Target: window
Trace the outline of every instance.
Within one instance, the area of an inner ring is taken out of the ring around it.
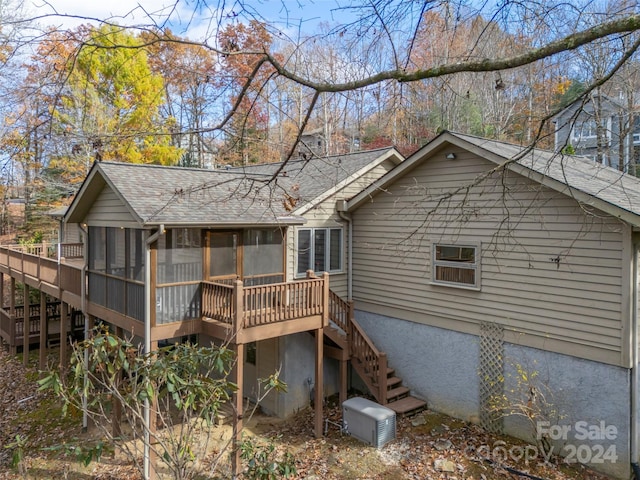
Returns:
[[[297,234],[297,275],[304,275],[309,268],[316,273],[323,272],[338,272],[342,270],[343,234],[342,228],[313,228],[309,229],[298,229]]]
[[[475,245],[462,245],[434,244],[432,253],[433,261],[432,278],[434,283],[446,285],[455,285],[478,288],[480,284],[479,265],[479,247]]]

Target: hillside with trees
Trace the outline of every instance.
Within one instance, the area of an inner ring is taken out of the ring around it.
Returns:
[[[359,2],[336,4],[319,23],[290,19],[283,23],[245,3],[188,5],[176,0],[174,7],[190,9],[194,17],[206,17],[209,27],[205,35],[192,33],[186,20],[138,10],[138,18],[84,19],[82,25],[66,28],[50,26],[74,16],[52,11],[37,16],[10,2],[1,6],[1,114],[2,204],[15,197],[25,201],[24,218],[29,226],[33,209],[47,210],[67,203],[94,161],[106,160],[210,168],[287,160],[309,150],[320,156],[391,145],[409,155],[444,129],[552,149],[554,136],[553,116],[574,100],[594,94],[608,95],[625,105],[629,126],[634,123],[639,87],[637,51],[640,23],[635,2],[585,2],[581,5],[558,2],[521,2],[479,7],[463,2],[411,2],[387,0],[363,5]],[[6,214],[2,224],[11,231]]]

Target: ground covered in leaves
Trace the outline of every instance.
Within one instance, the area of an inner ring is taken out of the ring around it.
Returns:
[[[396,439],[379,449],[368,446],[340,431],[341,409],[335,405],[328,405],[325,412],[327,434],[319,440],[313,437],[313,412],[309,409],[285,421],[257,414],[247,424],[247,433],[275,447],[274,454],[291,453],[295,459],[296,478],[312,480],[353,479],[417,479],[488,480],[492,479],[603,480],[608,478],[577,465],[565,465],[560,458],[550,462],[517,460],[519,453],[525,451],[527,444],[511,438],[489,435],[478,427],[434,412],[426,411],[412,418],[398,418]],[[55,398],[37,391],[37,370],[24,368],[21,363],[0,348],[0,479],[29,479],[120,480],[140,478],[134,467],[115,452],[106,451],[99,461],[83,465],[74,455],[72,446],[88,441],[92,432],[82,433],[79,414],[62,418],[59,404]],[[228,478],[228,468],[222,465],[213,474],[209,468],[217,451],[215,446],[210,458],[201,459],[202,478]],[[507,462],[487,454],[497,446],[513,453]],[[20,468],[10,466],[18,449],[25,453]],[[213,428],[220,429],[219,438],[229,438],[230,426],[222,425]]]

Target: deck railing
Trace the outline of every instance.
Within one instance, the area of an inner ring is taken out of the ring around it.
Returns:
[[[317,315],[322,315],[324,311],[325,287],[326,278],[314,278],[291,282],[244,287],[240,280],[231,285],[208,282],[202,282],[202,312],[203,316],[234,326],[236,318],[244,328],[248,328]]]
[[[81,268],[58,262],[58,251],[63,251],[69,254],[68,258],[77,258],[76,254],[82,256],[83,244],[65,244],[55,245],[40,244],[36,245],[0,245],[0,265],[4,265],[10,269],[40,280],[51,285],[58,286],[77,295],[80,295],[81,278]]]
[[[382,404],[387,404],[387,358],[386,353],[379,351],[374,344],[354,318],[353,303],[345,301],[331,290],[329,306],[329,319],[345,332],[351,360],[354,368],[358,373],[378,402]]]
[[[22,304],[14,307],[14,315],[12,316],[8,308],[0,308],[0,334],[5,341],[13,348],[24,343],[25,308]],[[28,334],[30,338],[38,338],[40,334],[40,304],[30,304],[27,309],[27,314]],[[71,324],[70,326],[71,332],[75,337],[84,330],[84,317],[81,311],[73,309],[70,313]],[[47,322],[54,320],[60,320],[61,310],[59,301],[47,302],[46,307]]]
[[[332,291],[330,291],[329,312],[329,319],[334,323],[347,334],[349,331],[350,320],[353,318],[352,303],[344,300],[338,295]]]

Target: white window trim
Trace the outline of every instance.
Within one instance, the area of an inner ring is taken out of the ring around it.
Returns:
[[[441,286],[478,291],[481,289],[481,243],[466,243],[462,244],[453,242],[434,242],[431,246],[431,285]],[[436,279],[436,265],[444,265],[452,267],[457,267],[475,270],[475,285],[444,281]],[[442,246],[460,248],[473,248],[475,251],[475,262],[472,264],[468,263],[436,260],[436,246]]]
[[[298,268],[299,256],[299,232],[304,231],[310,231],[310,252],[309,257],[312,264],[315,257],[315,248],[314,235],[316,230],[325,230],[326,232],[325,255],[327,266],[331,267],[331,257],[330,253],[331,249],[331,230],[340,230],[340,246],[339,253],[340,257],[338,269],[330,270],[332,269],[326,270],[327,273],[332,274],[344,273],[344,250],[345,238],[344,229],[341,225],[334,227],[309,227],[297,228],[295,232],[295,243],[296,247],[295,252],[295,263],[294,268],[295,278],[305,278],[307,269],[301,273]],[[314,273],[324,273],[324,271],[320,271],[316,272],[314,269]]]

